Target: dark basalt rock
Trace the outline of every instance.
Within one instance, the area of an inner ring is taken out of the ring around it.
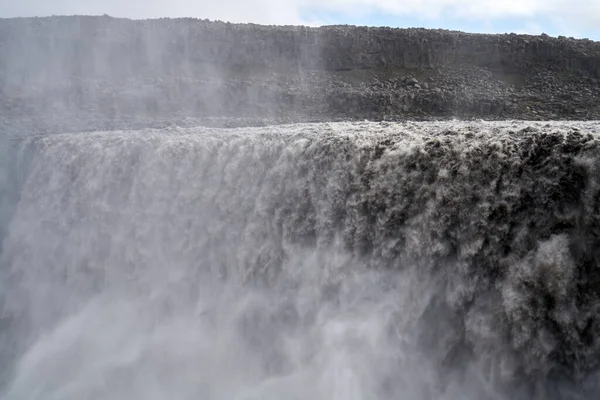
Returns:
[[[168,19],[136,21],[106,17],[79,17],[0,19],[0,122],[2,126],[15,125],[37,130],[98,129],[151,124],[188,118],[266,118],[281,122],[360,119],[390,120],[444,118],[527,119],[600,119],[600,43],[572,38],[508,34],[484,35],[442,30],[376,28],[348,26],[332,26],[317,28],[226,23],[192,19]]]

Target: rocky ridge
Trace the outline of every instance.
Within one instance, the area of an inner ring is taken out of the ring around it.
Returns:
[[[466,118],[543,120],[560,119],[600,119],[600,43],[572,38],[508,34],[486,35],[440,30],[376,28],[348,26],[332,26],[317,28],[226,23],[192,19],[168,19],[136,21],[103,17],[63,17],[8,19],[0,20],[0,119],[2,126],[29,130],[102,129],[166,123],[176,121],[238,118],[249,123],[363,119],[386,120]]]

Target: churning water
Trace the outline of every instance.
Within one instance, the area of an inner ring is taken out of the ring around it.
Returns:
[[[596,399],[600,394],[596,374],[600,353],[600,123],[451,122],[390,124],[365,122],[226,129],[202,128],[65,134],[23,138],[12,143],[10,160],[3,163],[2,215],[0,354],[3,380],[1,400],[165,399],[270,400]]]

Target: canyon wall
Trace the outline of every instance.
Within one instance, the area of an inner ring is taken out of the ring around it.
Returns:
[[[588,40],[510,34],[500,35],[471,34],[442,30],[377,28],[346,26],[331,26],[318,28],[225,23],[191,19],[132,20],[83,16],[77,17],[24,18],[0,20],[0,117],[10,121],[38,119],[37,126],[45,125],[63,129],[51,120],[60,114],[59,120],[82,120],[84,125],[112,122],[119,126],[127,119],[172,121],[179,118],[236,117],[264,117],[290,121],[364,118],[387,119],[462,117],[544,119],[595,119],[600,117],[600,43]]]
[[[105,17],[54,17],[56,18],[12,19],[0,21],[0,38],[2,45],[2,71],[7,75],[19,74],[23,76],[40,75],[50,72],[60,72],[83,76],[136,76],[140,73],[156,73],[156,67],[164,72],[173,69],[184,75],[204,72],[207,64],[221,69],[250,68],[285,70],[306,69],[338,70],[384,68],[432,68],[453,64],[471,64],[507,73],[522,73],[534,65],[596,78],[600,78],[600,44],[593,41],[509,34],[503,35],[484,35],[442,30],[377,28],[346,26],[330,26],[321,28],[264,26],[249,24],[235,24],[188,19],[170,19],[135,21]]]

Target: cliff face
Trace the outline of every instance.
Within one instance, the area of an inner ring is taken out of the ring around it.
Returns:
[[[157,69],[167,70],[193,66],[202,71],[207,66],[231,69],[240,68],[345,70],[401,67],[406,68],[434,68],[451,64],[464,64],[475,65],[506,73],[517,73],[539,66],[600,79],[600,44],[593,41],[519,35],[481,35],[441,30],[380,28],[336,26],[318,28],[262,26],[249,24],[233,24],[190,19],[133,21],[106,17],[60,17],[45,19],[13,19],[0,21],[0,39],[2,43],[2,70],[9,73],[11,68],[19,67],[23,74],[39,74],[41,65],[30,63],[35,60],[50,62],[53,68],[59,68],[64,72],[86,76],[137,76],[140,72],[151,73]]]
[[[284,120],[369,118],[390,119],[440,117],[468,117],[545,119],[566,118],[587,119],[600,117],[600,43],[586,40],[519,35],[481,35],[439,30],[374,28],[339,26],[317,28],[244,25],[188,19],[135,21],[105,17],[53,17],[0,20],[0,115],[6,123],[22,119],[37,120],[36,126],[59,126],[51,120],[58,115],[87,124],[93,120],[121,124],[123,119],[163,119],[224,116],[267,117]]]

